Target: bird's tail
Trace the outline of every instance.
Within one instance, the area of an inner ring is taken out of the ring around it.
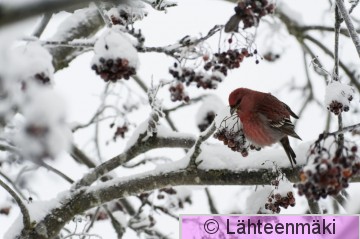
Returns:
[[[295,152],[293,150],[290,145],[288,137],[286,136],[287,137],[283,137],[280,141],[290,161],[292,168],[294,168],[293,163],[296,164],[297,164],[296,159],[295,161],[296,156]]]

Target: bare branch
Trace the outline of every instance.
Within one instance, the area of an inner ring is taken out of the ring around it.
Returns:
[[[24,231],[26,232],[30,230],[31,228],[31,222],[29,213],[27,208],[20,197],[17,195],[15,191],[10,188],[7,184],[0,179],[0,186],[2,187],[11,195],[18,205],[22,214],[23,218]]]
[[[347,11],[344,4],[343,0],[336,0],[336,4],[338,8],[338,9],[342,16],[348,29],[350,36],[354,44],[357,51],[359,58],[360,56],[360,40],[353,24],[348,12]]]
[[[45,13],[42,17],[42,18],[39,24],[35,30],[33,34],[34,37],[40,38],[43,32],[51,19],[52,15],[52,13],[48,12],[50,13]]]

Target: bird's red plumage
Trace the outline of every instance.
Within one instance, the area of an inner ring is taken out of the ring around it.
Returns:
[[[288,143],[287,136],[290,136],[301,139],[294,131],[294,127],[290,120],[290,116],[298,118],[294,112],[287,105],[270,94],[251,90],[244,88],[238,88],[229,95],[229,104],[231,108],[235,108],[238,115],[243,126],[244,133],[247,139],[257,146],[268,146],[280,141],[283,145],[291,163],[293,159],[296,164],[295,154]],[[294,157],[291,159],[290,156]]]

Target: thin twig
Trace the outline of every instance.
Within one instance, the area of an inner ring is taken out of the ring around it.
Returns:
[[[43,32],[50,21],[53,14],[49,12],[47,13],[45,13],[42,17],[41,21],[40,22],[33,33],[33,36],[39,38],[40,38]]]
[[[56,174],[71,184],[74,183],[74,180],[73,180],[69,177],[60,171],[55,168],[54,168],[51,166],[43,162],[40,165],[52,172]]]
[[[0,176],[4,178],[14,189],[20,196],[23,200],[26,200],[26,198],[21,191],[16,185],[7,175],[0,171]]]
[[[324,135],[324,137],[331,136],[336,136],[340,134],[346,133],[347,132],[351,132],[351,131],[356,129],[360,127],[360,123],[357,124],[345,127],[344,126],[342,130],[339,130],[334,132],[328,133],[324,133],[323,137]]]
[[[339,59],[339,64],[340,68],[342,68],[345,73],[350,79],[351,83],[356,87],[359,92],[360,90],[360,84],[356,78],[351,70]],[[334,54],[324,45],[321,42],[314,38],[308,35],[304,36],[304,38],[312,42],[316,45],[321,49],[328,55],[333,58],[334,58]]]
[[[197,157],[200,155],[201,151],[201,144],[205,141],[214,133],[216,129],[215,122],[213,121],[211,125],[203,132],[200,135],[196,141],[193,147],[193,151],[191,157],[190,155],[190,160],[187,168],[190,170],[197,168],[197,166],[202,162],[196,162]]]
[[[112,27],[112,24],[110,20],[105,14],[104,11],[105,13],[105,7],[104,9],[103,3],[97,2],[95,2],[96,8],[97,6],[98,11],[107,27],[110,28]]]
[[[18,205],[22,214],[23,218],[23,224],[26,231],[30,230],[31,228],[31,223],[30,216],[29,212],[27,208],[20,197],[19,197],[15,191],[10,188],[7,184],[0,179],[0,186],[2,187],[11,195]]]
[[[212,197],[208,188],[207,186],[205,189],[205,192],[207,196],[208,202],[210,209],[211,214],[219,214],[219,213],[214,203],[214,201]]]
[[[334,53],[334,67],[333,80],[338,81],[340,81],[339,74],[339,40],[341,22],[340,15],[338,8],[336,5],[335,10],[335,23],[334,30],[335,34]],[[342,148],[344,144],[344,135],[339,133],[338,138],[338,148]],[[338,116],[338,130],[342,131],[343,127],[343,124],[342,115],[341,112]]]
[[[117,237],[118,239],[122,238],[123,235],[125,231],[125,229],[113,215],[111,211],[108,208],[106,204],[104,204],[103,207],[105,210],[110,219],[112,225],[117,235]]]

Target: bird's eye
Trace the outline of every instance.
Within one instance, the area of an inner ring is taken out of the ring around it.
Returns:
[[[239,106],[241,102],[242,99],[241,98],[237,100],[236,105],[237,106]]]

